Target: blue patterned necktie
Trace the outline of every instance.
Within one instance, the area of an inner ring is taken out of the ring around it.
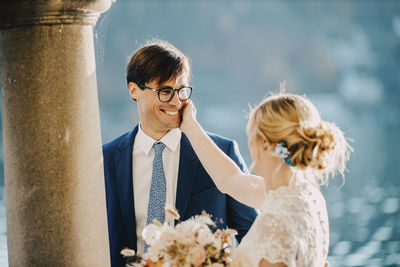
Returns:
[[[146,225],[151,224],[155,218],[156,219],[163,224],[165,220],[165,213],[164,209],[166,201],[166,181],[163,167],[162,158],[162,153],[166,145],[160,142],[156,142],[153,146],[155,154],[153,161],[152,178],[149,197],[148,209]],[[146,243],[143,251],[147,251],[148,246]]]

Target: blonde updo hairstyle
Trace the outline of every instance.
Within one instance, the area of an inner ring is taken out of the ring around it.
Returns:
[[[257,106],[250,110],[248,125],[247,130],[255,129],[258,137],[264,137],[273,145],[283,141],[287,144],[290,160],[294,163],[293,170],[306,171],[312,174],[318,184],[326,184],[330,176],[334,176],[337,171],[344,177],[345,166],[348,159],[351,148],[347,142],[341,130],[334,124],[322,120],[318,111],[312,103],[305,97],[299,95],[283,93],[271,96],[265,99]]]

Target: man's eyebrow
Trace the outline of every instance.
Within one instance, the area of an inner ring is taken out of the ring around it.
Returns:
[[[159,85],[159,89],[173,89],[173,87],[169,86],[165,86]],[[181,84],[177,87],[179,88],[188,87],[187,85]]]
[[[159,86],[158,90],[163,89],[174,89],[170,86],[165,86],[159,85],[158,88]]]

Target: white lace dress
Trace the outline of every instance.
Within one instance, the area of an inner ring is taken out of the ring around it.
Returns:
[[[325,200],[321,193],[317,187],[308,182],[304,182],[288,187],[281,187],[277,190],[268,192],[266,198],[263,210],[256,219],[249,231],[233,254],[233,266],[238,267],[243,267],[258,266],[261,260],[265,259],[272,263],[284,262],[289,267],[295,266],[300,267],[323,267],[327,257],[329,244],[329,228]]]

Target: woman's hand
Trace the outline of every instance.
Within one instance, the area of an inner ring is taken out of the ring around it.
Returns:
[[[191,129],[197,124],[196,115],[197,112],[196,109],[191,100],[188,100],[185,105],[182,109],[181,114],[182,120],[180,126],[180,130],[186,134]]]

